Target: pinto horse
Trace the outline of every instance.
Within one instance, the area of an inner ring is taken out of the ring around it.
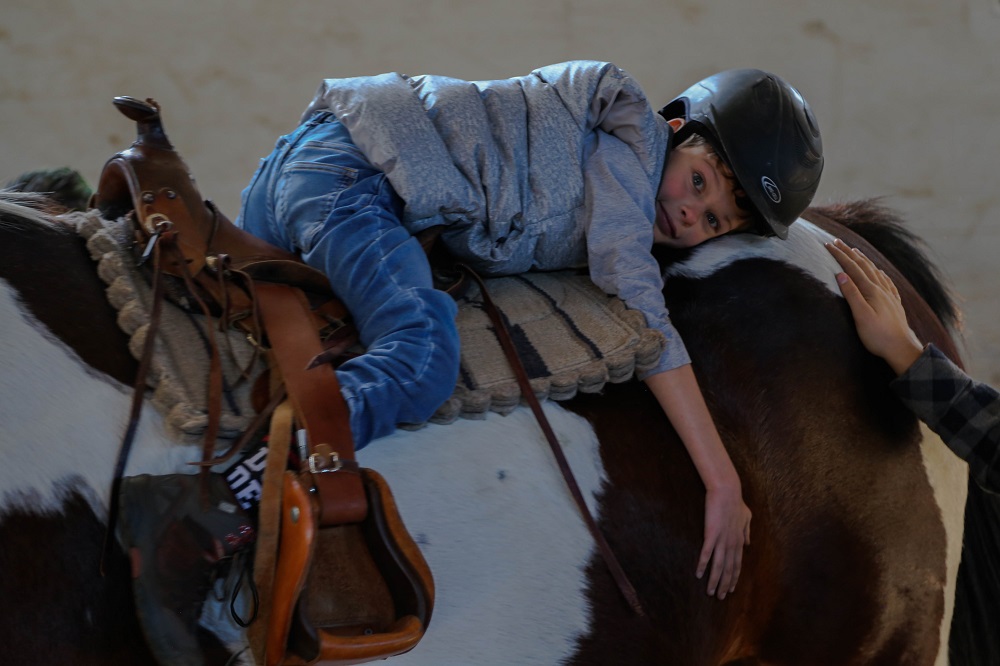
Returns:
[[[754,522],[739,584],[725,602],[709,597],[694,572],[702,537],[704,489],[676,434],[642,383],[631,381],[545,408],[592,510],[637,591],[647,614],[640,618],[625,604],[597,552],[528,410],[393,435],[368,445],[358,457],[389,480],[406,523],[436,575],[437,605],[427,635],[412,652],[392,659],[398,664],[947,664],[967,486],[966,468],[923,428],[889,393],[890,370],[862,349],[833,277],[836,267],[821,244],[831,236],[804,220],[794,226],[787,242],[733,235],[668,259],[666,301],[688,347],[717,426],[740,473]],[[98,565],[107,511],[108,489],[136,366],[81,239],[49,217],[8,198],[0,220],[0,632],[4,663],[152,664],[135,616],[125,555],[114,551],[103,578]],[[821,212],[863,231],[899,266],[946,323],[955,315],[947,295],[912,239],[878,207],[855,205]],[[170,441],[160,415],[147,405],[127,473],[173,473],[198,456],[194,448]],[[242,632],[230,621],[223,603],[208,603],[199,628],[205,664],[252,663]],[[981,663],[970,639],[952,663]]]

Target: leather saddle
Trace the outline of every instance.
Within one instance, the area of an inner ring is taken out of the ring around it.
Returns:
[[[309,449],[299,470],[285,470],[286,460],[277,461],[281,473],[276,483],[283,498],[275,568],[271,571],[254,572],[273,582],[273,594],[262,594],[261,618],[270,618],[254,651],[265,651],[266,664],[361,663],[411,650],[425,633],[433,607],[434,590],[432,574],[401,520],[388,485],[376,472],[357,466],[345,405],[330,364],[310,364],[324,352],[317,330],[332,317],[347,318],[323,274],[305,265],[299,258],[237,228],[209,201],[202,198],[190,171],[167,138],[156,101],[117,96],[113,104],[137,125],[137,140],[106,162],[90,205],[107,218],[132,217],[137,249],[143,262],[160,242],[172,250],[158,253],[160,271],[181,280],[221,318],[220,325],[237,325],[267,344],[272,373],[284,381],[296,427],[304,430]],[[262,558],[258,544],[258,566],[275,558]],[[208,449],[202,464],[210,463]]]
[[[129,148],[113,156],[104,166],[90,206],[98,209],[105,218],[114,219],[126,215],[133,215],[137,242],[144,246],[167,226],[171,226],[186,267],[181,268],[179,260],[165,262],[164,272],[175,277],[182,277],[185,269],[215,302],[232,301],[234,321],[246,315],[252,304],[230,285],[223,288],[215,274],[220,270],[236,269],[247,273],[251,278],[293,285],[305,291],[333,298],[329,283],[323,274],[307,266],[295,255],[272,245],[238,228],[209,200],[202,199],[193,176],[167,137],[162,125],[159,106],[152,98],[144,101],[122,95],[114,99],[114,104],[122,114],[137,122],[137,138]],[[226,263],[225,267],[214,266],[221,256]]]

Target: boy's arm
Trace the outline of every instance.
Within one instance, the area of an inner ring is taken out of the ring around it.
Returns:
[[[751,512],[743,501],[740,479],[721,440],[710,415],[690,364],[649,376],[645,380],[683,442],[706,488],[705,521],[704,540],[696,571],[698,579],[703,576],[710,560],[712,564],[707,587],[708,595],[716,594],[720,600],[734,590],[741,571],[743,547],[749,543]]]
[[[669,320],[662,293],[663,284],[659,266],[651,254],[653,207],[652,190],[640,187],[643,176],[639,162],[628,146],[615,137],[598,131],[595,151],[588,160],[585,171],[587,206],[590,216],[587,232],[588,261],[592,279],[604,292],[617,294],[629,307],[643,313],[647,326],[664,334],[666,347],[655,367],[638,373],[651,389],[684,443],[706,487],[705,539],[696,572],[700,579],[712,561],[707,590],[722,599],[733,590],[740,572],[743,546],[749,541],[750,512],[742,499],[740,481],[712,421],[694,376],[683,342]]]

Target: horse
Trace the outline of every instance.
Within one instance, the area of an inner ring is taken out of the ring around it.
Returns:
[[[977,609],[955,606],[968,469],[892,398],[888,366],[864,351],[833,277],[837,268],[823,246],[833,236],[804,219],[793,225],[788,242],[734,234],[664,259],[667,279],[664,293],[671,316],[687,345],[709,408],[741,478],[745,498],[753,513],[752,536],[735,593],[719,602],[694,575],[702,537],[704,489],[676,434],[643,384],[632,380],[544,407],[591,510],[636,590],[646,612],[639,616],[622,598],[565,487],[536,422],[524,406],[507,415],[399,431],[360,450],[359,461],[387,478],[408,528],[435,574],[437,603],[426,635],[413,651],[391,659],[392,664],[682,664],[687,665],[948,664],[950,636],[964,636],[952,663],[983,663],[980,637],[952,629],[952,616],[970,617]],[[0,642],[10,663],[153,664],[137,623],[125,553],[115,548],[99,574],[110,481],[137,366],[80,237],[18,195],[7,194],[0,205],[0,386]],[[901,270],[945,324],[954,323],[955,307],[918,243],[885,208],[862,203],[812,212],[863,233]],[[173,440],[158,411],[146,404],[126,474],[174,474],[199,456],[194,447]],[[208,600],[198,630],[204,664],[252,663],[243,631],[230,620],[225,603]]]

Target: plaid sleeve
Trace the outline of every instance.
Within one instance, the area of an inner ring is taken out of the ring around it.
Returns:
[[[989,386],[972,380],[933,345],[928,345],[917,361],[891,384],[896,395],[961,458],[969,463],[970,471],[980,486],[989,491],[1000,493],[1000,393]]]

